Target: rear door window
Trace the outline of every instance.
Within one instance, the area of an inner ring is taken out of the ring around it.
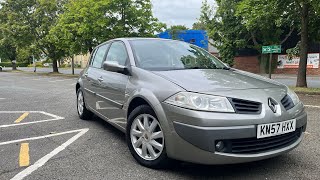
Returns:
[[[98,68],[102,68],[102,64],[104,60],[109,44],[105,44],[101,46],[96,50],[96,52],[92,63],[92,67]]]
[[[94,49],[91,54],[89,62],[89,66],[91,66],[93,62],[94,56],[95,58],[96,49]]]

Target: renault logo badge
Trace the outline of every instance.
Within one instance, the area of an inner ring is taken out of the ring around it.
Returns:
[[[271,98],[268,99],[268,104],[271,110],[275,113],[277,113],[277,107],[278,103],[274,100]]]

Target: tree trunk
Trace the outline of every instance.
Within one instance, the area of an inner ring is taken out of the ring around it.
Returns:
[[[17,70],[16,61],[14,59],[12,62],[12,70]]]
[[[91,46],[89,49],[89,53],[91,54],[93,50],[93,48]]]
[[[306,76],[307,71],[308,45],[308,26],[309,16],[308,18],[309,10],[309,6],[308,2],[304,2],[302,5],[301,20],[301,35],[300,54],[300,61],[299,65],[297,82],[296,86],[299,87],[307,87],[307,83]]]
[[[58,73],[59,71],[58,72],[57,60],[53,60],[53,71],[54,73]]]

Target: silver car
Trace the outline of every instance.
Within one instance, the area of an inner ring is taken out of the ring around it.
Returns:
[[[196,46],[180,41],[146,38],[123,38],[109,41],[98,46],[93,51],[88,64],[81,74],[76,86],[77,98],[77,110],[81,119],[90,119],[93,114],[105,120],[120,130],[126,133],[127,144],[132,155],[140,164],[152,168],[160,168],[166,166],[173,159],[202,164],[227,164],[240,163],[260,160],[280,155],[297,147],[303,138],[303,133],[306,129],[307,117],[304,107],[295,93],[282,84],[257,75],[231,68],[227,66],[206,51]]]

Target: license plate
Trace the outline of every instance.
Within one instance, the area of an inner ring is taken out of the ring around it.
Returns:
[[[266,124],[258,125],[257,130],[257,137],[258,139],[275,136],[288,133],[293,132],[296,130],[296,120],[294,119],[292,120],[290,120],[281,122]]]

